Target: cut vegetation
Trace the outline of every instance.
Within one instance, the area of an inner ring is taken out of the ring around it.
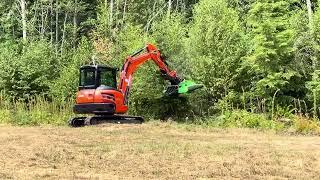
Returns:
[[[0,126],[0,179],[86,179],[144,178],[151,179],[184,179],[207,178],[218,178],[231,179],[235,178],[246,179],[267,179],[271,178],[282,179],[320,179],[320,137],[279,135],[275,133],[244,129],[211,129],[171,123],[158,123],[152,122],[141,125],[108,125],[75,129],[64,127],[22,127]]]

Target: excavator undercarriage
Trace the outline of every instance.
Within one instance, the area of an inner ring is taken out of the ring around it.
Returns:
[[[143,117],[135,116],[114,115],[113,115],[95,115],[97,116],[81,117],[76,117],[69,120],[69,125],[73,127],[80,127],[94,125],[104,124],[108,123],[119,124],[142,124],[144,121]]]

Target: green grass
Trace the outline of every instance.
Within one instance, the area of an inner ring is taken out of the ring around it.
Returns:
[[[284,132],[302,134],[313,134],[320,135],[320,125],[318,120],[309,119],[305,117],[292,114],[292,112],[289,116],[283,117],[279,114],[272,120],[268,114],[261,114],[253,113],[243,110],[234,110],[230,111],[226,111],[221,115],[214,117],[207,117],[197,118],[181,123],[184,125],[188,125],[189,127],[198,126],[212,128],[251,128],[261,130],[272,130],[278,132]],[[0,124],[10,124],[20,126],[56,125],[60,126],[67,125],[67,121],[76,115],[72,112],[74,101],[61,102],[49,101],[42,97],[31,98],[28,103],[22,102],[21,101],[11,102],[8,101],[0,95]]]
[[[232,111],[227,111],[223,114],[219,116],[215,117],[208,117],[195,119],[192,123],[193,124],[199,125],[203,127],[214,128],[249,128],[261,130],[272,130],[278,132],[290,133],[294,134],[315,135],[320,135],[320,123],[318,119],[313,119],[307,118],[303,116],[291,114],[290,118],[286,117],[278,117],[274,119],[270,119],[267,114],[261,114],[253,113],[243,110],[234,110]]]
[[[38,98],[31,99],[29,103],[18,101],[12,103],[2,100],[0,108],[0,123],[4,124],[23,125],[42,125],[46,124],[57,125],[66,125],[67,120],[74,115],[72,111],[73,102],[69,101],[62,104],[57,102],[50,102],[41,97],[36,97]]]

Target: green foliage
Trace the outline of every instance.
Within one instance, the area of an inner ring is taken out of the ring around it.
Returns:
[[[43,41],[38,41],[36,42],[32,42],[23,45],[18,42],[10,42],[13,44],[4,43],[0,45],[1,52],[0,63],[1,66],[0,75],[1,82],[0,87],[6,91],[10,96],[16,99],[25,99],[29,98],[34,95],[39,94],[46,95],[49,88],[49,84],[58,76],[59,71],[56,70],[59,64],[58,60],[54,58],[51,45]]]
[[[294,120],[297,113],[309,117],[311,112],[314,118],[319,115],[320,89],[319,81],[320,17],[319,2],[312,1],[314,14],[309,19],[305,1],[293,0],[198,0],[171,1],[161,0],[150,1],[144,0],[130,1],[124,0],[102,1],[91,1],[87,0],[75,1],[60,0],[56,1],[26,1],[25,19],[27,35],[26,39],[22,39],[23,25],[21,4],[8,0],[0,1],[0,90],[3,97],[0,101],[0,122],[18,124],[45,124],[53,122],[60,124],[60,117],[70,115],[71,107],[65,106],[73,101],[78,84],[79,66],[90,63],[93,55],[98,63],[120,68],[128,56],[148,43],[154,43],[166,57],[170,68],[177,71],[178,75],[182,78],[204,84],[205,88],[180,98],[163,98],[163,91],[168,83],[160,77],[159,70],[151,60],[135,71],[129,105],[129,114],[159,119],[168,119],[175,118],[183,121],[191,119],[202,119],[208,123],[217,123],[224,127],[247,127],[276,129],[286,123],[278,122],[279,119],[290,119],[290,127],[300,132],[316,130],[312,124]],[[62,107],[70,108],[67,114],[55,113]],[[207,117],[218,116],[211,121]]]
[[[297,112],[297,109],[293,108],[295,107],[290,106],[284,107],[277,105],[275,109],[275,111],[274,118],[277,119],[285,118],[292,119],[294,118],[294,112]]]
[[[96,23],[95,23],[97,31],[100,35],[106,36],[110,36],[111,32],[110,31],[110,22],[108,18],[109,18],[109,8],[106,9],[105,4],[104,6],[103,2],[100,2],[99,6],[98,7]]]
[[[259,0],[254,3],[252,8],[249,12],[248,24],[251,28],[249,35],[251,38],[251,52],[245,65],[252,67],[251,70],[260,78],[256,83],[256,90],[258,94],[265,97],[270,96],[278,89],[289,89],[294,91],[295,88],[298,90],[300,89],[299,84],[292,84],[293,86],[297,85],[298,87],[288,87],[291,81],[299,77],[299,73],[292,68],[293,64],[293,54],[294,50],[293,46],[296,33],[294,29],[291,28],[290,17],[295,12],[291,5],[296,1],[287,1],[279,0],[275,1],[263,0]]]
[[[232,111],[226,111],[221,115],[217,117],[206,118],[200,119],[196,119],[192,124],[197,124],[206,127],[232,128],[251,128],[263,130],[273,130],[280,133],[303,134],[309,134],[320,135],[320,125],[318,121],[311,120],[307,118],[300,116],[289,114],[287,118],[279,117],[275,120],[269,120],[266,114],[262,114],[252,113],[247,111],[241,110],[234,110]],[[287,110],[282,110],[283,112],[286,111]]]
[[[190,64],[186,56],[185,39],[186,41],[187,28],[184,17],[180,14],[173,14],[169,17],[165,17],[153,25],[152,30],[152,36],[155,40],[158,47],[163,55],[169,59],[166,60],[169,64],[171,68],[175,68],[180,74],[185,75],[189,74],[188,70],[191,70]]]
[[[190,28],[188,42],[187,40],[186,48],[188,51],[188,61],[193,79],[200,83],[204,83],[206,90],[202,97],[206,99],[207,109],[214,105],[217,100],[226,96],[231,89],[237,86],[236,78],[237,74],[236,72],[240,65],[241,60],[240,58],[243,52],[244,48],[242,39],[243,31],[238,20],[237,12],[231,8],[229,8],[226,2],[222,0],[216,1],[203,0],[198,3],[194,10],[194,20]],[[200,99],[194,99],[194,101],[198,101]]]
[[[222,120],[219,121],[222,121],[222,125],[225,127],[229,127],[248,128],[269,129],[278,129],[282,128],[281,125],[273,121],[268,119],[265,115],[261,114],[250,113],[246,111],[235,111],[231,112],[228,112],[217,118]]]
[[[56,80],[51,83],[50,84],[50,93],[51,97],[57,101],[64,102],[69,100],[70,99],[74,99],[77,90],[79,79],[79,67],[82,65],[91,63],[91,57],[93,48],[91,43],[85,38],[83,38],[80,43],[78,48],[73,51],[64,58],[70,62],[64,62],[65,65],[60,67],[61,69],[60,76],[55,79]]]

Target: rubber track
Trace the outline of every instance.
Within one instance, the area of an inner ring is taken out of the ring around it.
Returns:
[[[76,117],[69,120],[69,126],[74,127],[80,127],[94,125],[102,124],[106,123],[125,124],[140,124],[144,122],[144,120],[142,117],[136,116],[131,116],[113,115],[98,115],[100,116],[86,117]]]

